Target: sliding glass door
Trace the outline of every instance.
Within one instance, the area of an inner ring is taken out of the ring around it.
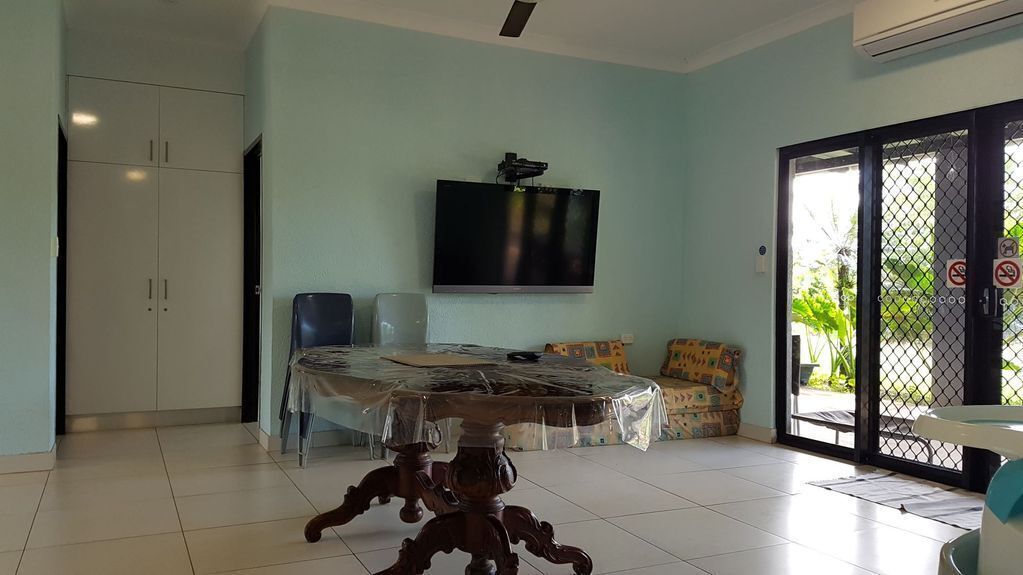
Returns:
[[[777,343],[778,437],[782,442],[957,485],[983,489],[999,462],[991,453],[925,439],[913,433],[913,422],[927,409],[968,404],[1023,403],[1023,293],[1017,238],[1023,238],[1023,104],[1019,103],[965,112],[782,149],[780,154]]]

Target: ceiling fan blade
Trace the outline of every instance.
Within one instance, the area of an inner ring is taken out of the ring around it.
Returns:
[[[500,32],[500,36],[511,37],[520,37],[536,5],[536,1],[531,1],[515,0]]]

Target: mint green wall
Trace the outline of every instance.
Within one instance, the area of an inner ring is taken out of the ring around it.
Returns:
[[[272,8],[263,23],[265,38],[250,48],[250,63],[265,57],[264,131],[264,219],[272,220],[272,278],[264,293],[272,302],[273,364],[271,401],[276,409],[286,364],[291,299],[297,291],[348,291],[356,298],[358,339],[369,341],[372,296],[385,291],[430,292],[435,179],[493,180],[496,163],[507,150],[552,164],[543,184],[594,188],[602,190],[595,295],[430,295],[431,339],[538,349],[548,340],[610,338],[629,331],[638,339],[628,350],[636,373],[654,373],[662,360],[664,342],[675,335],[682,278],[679,255],[683,206],[679,167],[685,134],[680,130],[683,76],[504,48],[308,13]],[[276,428],[264,419],[264,430]]]
[[[743,421],[773,428],[774,273],[754,274],[754,250],[765,243],[774,254],[778,147],[1023,97],[1023,29],[1013,29],[882,65],[859,57],[851,47],[851,20],[848,16],[687,76],[687,92],[679,101],[686,113],[685,209],[677,220],[684,238],[677,262],[699,279],[685,282],[678,333],[736,342],[746,349]]]
[[[0,404],[0,455],[50,451],[54,436],[55,262],[51,255],[51,240],[56,234],[57,144],[58,114],[63,113],[62,35],[63,23],[59,0],[1,0],[0,7],[0,140],[0,293],[0,388],[4,396]]]

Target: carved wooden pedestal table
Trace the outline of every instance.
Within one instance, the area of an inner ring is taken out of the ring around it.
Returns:
[[[429,568],[433,554],[459,549],[473,556],[466,575],[517,575],[519,559],[511,546],[522,541],[529,552],[554,563],[571,564],[578,575],[590,575],[594,565],[584,550],[556,543],[552,525],[539,520],[528,508],[506,505],[500,496],[512,489],[518,474],[504,447],[503,429],[508,425],[527,423],[538,426],[538,448],[545,447],[546,427],[573,428],[606,425],[625,442],[645,450],[660,431],[664,410],[659,388],[651,380],[615,374],[605,369],[555,356],[546,356],[538,362],[508,362],[505,350],[472,346],[435,345],[413,348],[319,348],[301,351],[292,361],[292,381],[296,383],[290,408],[317,415],[358,430],[383,434],[385,444],[398,453],[394,464],[370,472],[356,487],[350,487],[342,505],[309,521],[305,538],[314,543],[324,528],[345,524],[367,510],[375,497],[385,502],[394,495],[406,501],[398,516],[412,524],[424,516],[419,502],[435,513],[415,539],[405,539],[395,564],[376,575],[419,575]],[[470,356],[490,363],[476,366],[417,368],[397,364],[381,356],[427,352]],[[430,461],[429,449],[439,441],[438,421],[461,420],[457,454],[449,464]]]

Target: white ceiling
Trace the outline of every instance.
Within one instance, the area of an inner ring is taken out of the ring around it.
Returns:
[[[241,48],[246,45],[268,5],[277,5],[451,36],[545,52],[658,69],[683,72],[695,70],[851,12],[856,0],[540,0],[521,39],[502,38],[497,34],[513,0],[64,0],[67,25],[72,29],[140,34],[218,44]]]

